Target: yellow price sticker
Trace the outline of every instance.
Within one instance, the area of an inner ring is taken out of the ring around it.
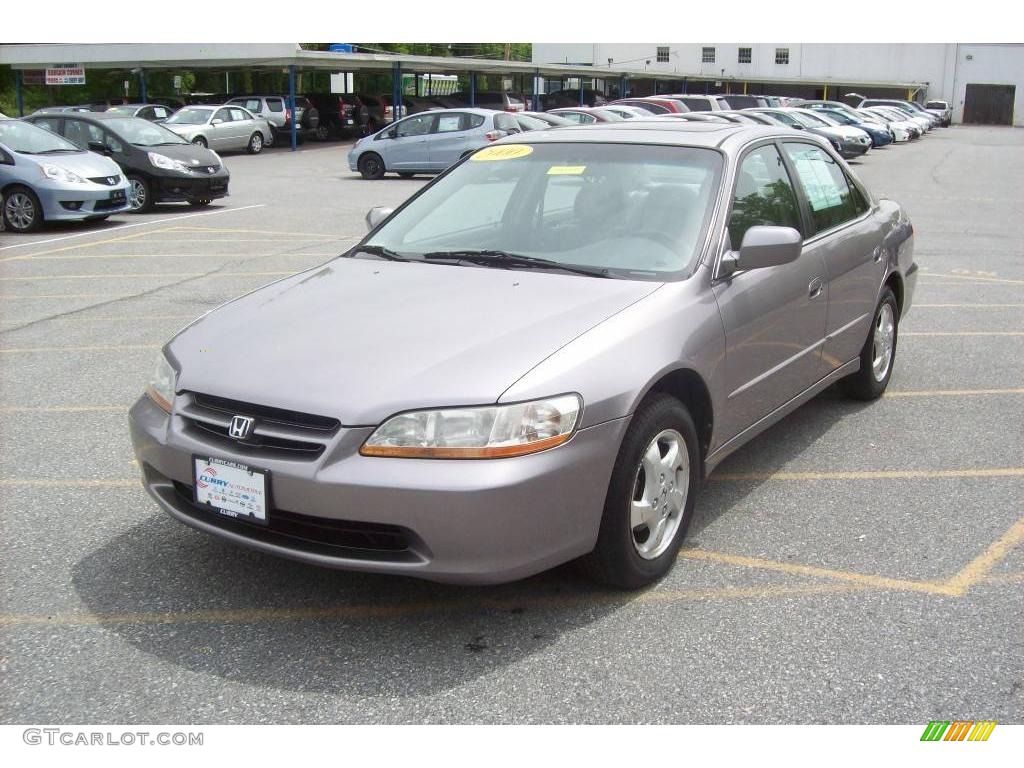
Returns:
[[[581,175],[585,172],[586,166],[552,166],[547,170],[547,175]]]
[[[519,158],[527,156],[533,152],[533,147],[528,145],[517,144],[515,145],[503,145],[487,147],[479,151],[471,156],[471,161],[479,162],[484,161],[493,161],[513,159]]]

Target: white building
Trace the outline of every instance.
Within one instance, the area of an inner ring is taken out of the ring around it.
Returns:
[[[644,69],[652,76],[677,85],[684,79],[688,91],[765,93],[834,99],[850,92],[902,98],[942,99],[953,105],[955,122],[963,122],[966,107],[968,122],[1002,122],[1024,127],[1024,44],[932,44],[706,43],[603,44],[533,43],[533,62],[590,64],[612,83],[617,68]]]

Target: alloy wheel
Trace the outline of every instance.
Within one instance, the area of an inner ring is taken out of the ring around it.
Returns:
[[[134,178],[130,180],[130,187],[128,193],[129,203],[131,210],[138,210],[144,207],[146,203],[147,193],[145,184],[139,179]]]
[[[895,327],[894,316],[891,304],[883,303],[876,317],[873,336],[872,363],[873,373],[875,380],[881,382],[886,378],[892,360],[895,337]]]
[[[655,560],[668,549],[675,537],[685,511],[690,480],[690,466],[687,445],[682,435],[677,430],[667,429],[659,433],[648,445],[637,468],[630,505],[630,526],[634,547],[641,558]]]
[[[30,229],[35,221],[37,213],[33,200],[24,192],[15,191],[7,197],[4,210],[7,220],[13,229],[20,231]]]

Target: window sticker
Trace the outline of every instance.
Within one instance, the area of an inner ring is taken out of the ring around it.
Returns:
[[[830,173],[819,151],[811,149],[806,151],[791,152],[790,156],[803,183],[810,206],[814,212],[843,205],[841,193]]]
[[[532,146],[526,145],[500,145],[485,148],[472,155],[470,159],[476,162],[493,161],[515,159],[527,156],[532,154],[533,150]]]
[[[581,175],[586,171],[586,166],[581,166],[553,166],[548,169],[547,174],[552,176],[561,175]]]

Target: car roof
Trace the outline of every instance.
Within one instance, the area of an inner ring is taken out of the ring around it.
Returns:
[[[551,132],[531,132],[502,139],[500,143],[570,142],[591,143],[622,143],[685,146],[730,149],[760,138],[777,138],[794,139],[794,132],[788,128],[737,123],[721,123],[638,119],[626,121],[579,126],[567,126]]]

